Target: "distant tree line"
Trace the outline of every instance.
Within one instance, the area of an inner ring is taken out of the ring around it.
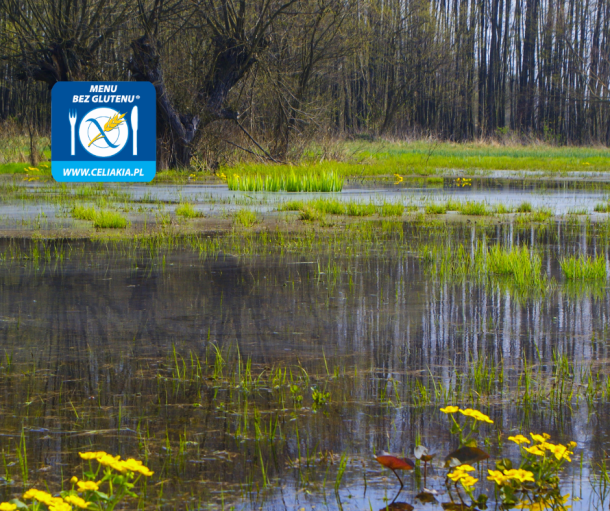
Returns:
[[[158,159],[161,167],[187,166],[202,147],[214,151],[209,137],[272,160],[282,160],[312,137],[323,134],[428,135],[459,141],[507,134],[544,139],[559,143],[609,143],[610,135],[610,0],[131,0],[0,0],[0,118],[15,117],[44,132],[50,124],[50,88],[60,80],[132,80],[153,82],[157,92]]]

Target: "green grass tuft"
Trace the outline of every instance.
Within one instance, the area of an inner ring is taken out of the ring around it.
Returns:
[[[92,221],[96,220],[97,213],[93,207],[87,207],[80,205],[75,205],[71,211],[71,216],[76,219]]]
[[[176,207],[175,212],[176,215],[186,218],[196,218],[204,216],[201,212],[195,210],[192,204],[188,203],[182,203]]]
[[[593,259],[589,256],[578,256],[580,257],[573,256],[561,259],[560,262],[561,268],[566,278],[572,280],[605,280],[607,275],[606,268],[606,259],[602,256],[598,256]]]
[[[96,215],[94,221],[94,226],[97,228],[115,228],[122,229],[127,227],[128,223],[126,218],[117,212],[105,210],[100,210]]]
[[[237,225],[248,228],[254,225],[258,220],[256,213],[250,210],[246,209],[242,209],[238,211],[233,215],[233,222]]]
[[[246,191],[255,192],[259,191],[276,192],[282,191],[293,192],[338,192],[342,190],[343,186],[343,178],[333,171],[324,171],[317,173],[302,173],[298,174],[292,170],[284,174],[262,175],[258,174],[252,175],[242,175],[232,174],[227,179],[227,183],[230,190]]]

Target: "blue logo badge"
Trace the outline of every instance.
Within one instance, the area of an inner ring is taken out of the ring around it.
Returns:
[[[156,100],[154,86],[148,82],[59,82],[52,88],[52,175],[59,182],[150,182],[156,173]]]

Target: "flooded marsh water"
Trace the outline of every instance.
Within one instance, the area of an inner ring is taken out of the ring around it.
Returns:
[[[172,509],[384,509],[391,501],[408,503],[418,509],[438,509],[451,499],[445,483],[444,455],[457,448],[448,417],[438,409],[449,404],[480,409],[495,421],[481,428],[480,444],[492,457],[519,459],[519,449],[506,438],[517,433],[548,432],[555,441],[579,443],[560,485],[574,509],[602,509],[608,506],[608,482],[605,466],[610,440],[607,428],[610,394],[607,280],[570,282],[562,273],[561,260],[575,254],[609,257],[610,224],[573,218],[537,224],[450,224],[432,219],[358,223],[327,230],[305,229],[298,233],[237,230],[221,235],[174,236],[159,234],[122,241],[0,239],[0,337],[3,349],[0,367],[0,444],[3,454],[2,498],[9,499],[35,484],[58,488],[84,465],[77,452],[99,450],[143,460],[156,474],[129,507]],[[510,276],[483,271],[492,247],[526,247],[539,258],[543,285],[532,291]],[[402,475],[406,487],[400,492],[395,476],[372,458],[383,450],[411,457],[417,443],[439,452],[424,480],[423,469]],[[494,496],[486,475],[493,461],[480,465],[479,487]],[[434,504],[415,499],[424,487],[440,492]]]

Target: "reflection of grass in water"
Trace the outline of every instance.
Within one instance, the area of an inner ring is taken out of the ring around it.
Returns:
[[[605,280],[607,275],[606,268],[606,259],[602,256],[598,256],[592,259],[590,256],[573,256],[561,259],[560,262],[561,268],[565,277],[571,280]]]
[[[449,244],[445,246],[435,245],[422,245],[419,250],[420,255],[431,271],[430,273],[438,276],[443,279],[460,278],[471,276],[482,281],[504,285],[521,297],[543,295],[552,287],[553,281],[542,275],[541,270],[542,265],[540,256],[536,253],[529,250],[526,246],[509,249],[496,245],[488,249],[481,244],[474,250],[460,243],[455,246]]]

